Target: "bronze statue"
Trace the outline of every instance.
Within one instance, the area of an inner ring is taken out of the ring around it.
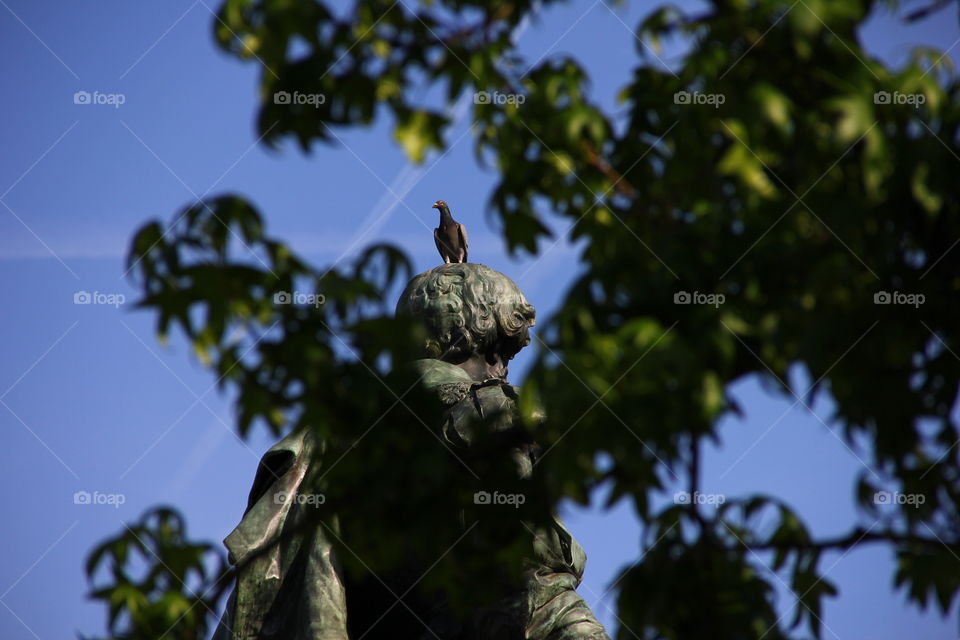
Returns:
[[[531,532],[529,561],[517,587],[495,606],[481,609],[467,621],[453,619],[443,611],[442,602],[417,618],[422,627],[415,632],[384,628],[374,631],[381,618],[359,621],[347,619],[351,594],[363,592],[341,574],[325,532],[320,527],[285,537],[305,517],[296,500],[277,503],[276,494],[295,495],[307,476],[312,452],[319,446],[309,434],[293,433],[264,454],[242,523],[224,540],[237,567],[237,584],[214,640],[357,640],[377,637],[448,640],[610,640],[576,589],[582,577],[587,556],[559,520]],[[423,358],[414,363],[426,388],[446,407],[444,425],[438,425],[450,446],[470,448],[477,426],[510,434],[518,429],[517,390],[506,381],[508,362],[530,341],[529,328],[535,324],[535,311],[513,280],[485,266],[473,263],[447,263],[413,278],[397,303],[397,314],[410,314],[424,323],[427,338],[422,347]],[[508,447],[519,479],[532,475],[537,446],[522,436]],[[481,423],[477,416],[494,417]]]

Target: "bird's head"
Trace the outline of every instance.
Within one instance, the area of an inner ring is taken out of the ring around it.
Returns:
[[[432,206],[432,208],[435,208],[441,211],[441,212],[448,208],[448,206],[446,202],[442,200],[437,200]]]

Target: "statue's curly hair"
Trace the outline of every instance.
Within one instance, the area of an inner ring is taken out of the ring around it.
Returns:
[[[488,356],[496,353],[506,363],[530,342],[529,328],[535,324],[535,309],[527,300],[517,285],[508,277],[484,265],[473,263],[445,264],[418,275],[408,284],[397,304],[397,314],[408,314],[421,319],[426,327],[428,336],[424,348],[424,356],[457,363],[477,354]]]

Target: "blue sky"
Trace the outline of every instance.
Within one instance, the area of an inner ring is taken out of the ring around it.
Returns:
[[[136,298],[123,273],[123,260],[132,231],[150,218],[168,219],[197,196],[235,191],[251,199],[266,216],[270,232],[319,265],[350,257],[371,240],[391,240],[409,252],[419,271],[435,266],[433,200],[444,198],[470,230],[471,257],[515,278],[545,319],[557,305],[578,267],[575,248],[562,241],[537,260],[509,258],[485,209],[496,176],[475,164],[467,114],[450,134],[451,151],[411,170],[383,123],[365,132],[338,132],[343,144],[304,156],[290,144],[273,153],[258,144],[253,124],[259,68],[227,57],[214,48],[211,35],[213,0],[46,2],[0,0],[0,37],[8,53],[0,61],[0,143],[0,342],[4,356],[0,377],[0,421],[3,437],[0,494],[8,512],[0,564],[0,638],[55,638],[103,630],[104,610],[86,601],[82,562],[91,546],[155,503],[173,503],[187,515],[192,536],[220,541],[240,518],[258,457],[272,442],[259,430],[245,443],[233,434],[230,400],[212,388],[214,380],[178,338],[161,347],[155,338],[153,318],[123,305],[75,305],[73,296],[79,291]],[[822,421],[831,413],[827,397],[807,409],[766,393],[754,379],[735,386],[747,418],[723,423],[721,448],[709,452],[704,464],[704,491],[736,495],[762,490],[781,496],[799,511],[817,535],[843,534],[857,521],[851,482],[862,463]],[[956,611],[949,621],[907,606],[903,595],[892,591],[893,554],[878,547],[825,556],[821,566],[842,591],[825,609],[825,639],[956,638]],[[545,55],[576,54],[593,74],[593,96],[610,106],[637,58],[632,30],[644,11],[639,6],[612,8],[599,1],[554,7],[540,15],[521,35],[520,48],[531,62]],[[623,503],[610,511],[569,509],[567,522],[590,556],[583,592],[606,624],[616,627],[612,594],[603,595],[619,569],[638,554],[640,529],[630,508]],[[871,52],[890,62],[902,61],[912,46],[955,47],[960,36],[955,13],[947,12],[909,29],[880,14],[862,31]],[[123,505],[76,505],[72,497],[77,490],[124,495]],[[123,105],[73,103],[77,91],[123,94]],[[519,382],[530,354],[521,354],[511,372]],[[372,219],[381,222],[358,242],[358,230]],[[795,371],[797,389],[806,389],[803,371]],[[675,64],[677,51],[667,48],[663,60]]]

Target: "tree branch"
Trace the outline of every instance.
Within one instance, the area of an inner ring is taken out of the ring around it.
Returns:
[[[885,542],[904,545],[941,546],[951,550],[960,550],[960,542],[947,543],[937,538],[930,538],[909,534],[883,533],[875,533],[859,528],[844,536],[816,541],[799,542],[783,541],[770,541],[762,544],[750,545],[743,543],[749,549],[753,551],[782,550],[812,551],[841,550],[851,549],[862,543]]]

